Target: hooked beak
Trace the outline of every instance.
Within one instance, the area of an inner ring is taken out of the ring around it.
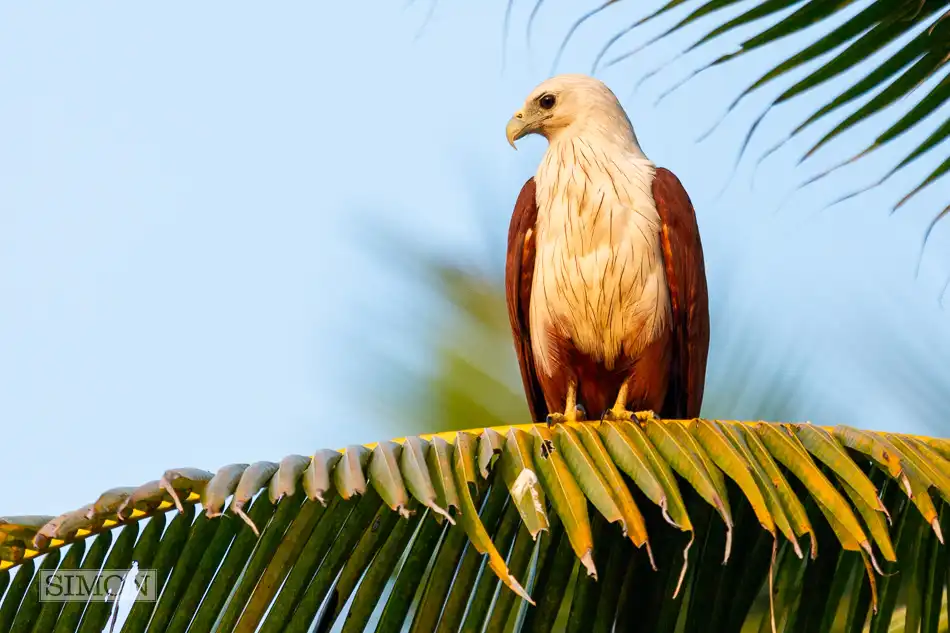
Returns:
[[[509,143],[516,150],[515,141],[535,131],[534,126],[529,122],[525,120],[525,116],[523,112],[519,111],[510,119],[506,127],[506,136]]]

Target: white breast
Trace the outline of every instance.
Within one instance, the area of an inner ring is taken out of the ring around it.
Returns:
[[[554,360],[547,333],[553,332],[572,341],[579,350],[610,367],[621,353],[635,358],[667,326],[669,318],[669,296],[660,244],[660,222],[651,189],[656,167],[645,157],[608,146],[604,150],[576,137],[552,142],[536,176],[538,215],[536,241],[536,260],[529,314],[533,351],[540,369],[550,376]]]

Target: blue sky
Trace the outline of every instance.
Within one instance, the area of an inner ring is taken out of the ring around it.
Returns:
[[[399,435],[365,405],[380,385],[349,380],[370,342],[386,346],[413,365],[426,364],[415,340],[400,338],[410,303],[427,297],[411,279],[374,261],[361,222],[383,222],[431,249],[465,260],[484,247],[475,236],[486,225],[506,227],[512,203],[545,149],[541,139],[526,139],[514,153],[504,140],[504,124],[533,86],[548,76],[556,46],[584,5],[547,1],[538,14],[531,50],[523,36],[531,2],[516,1],[506,67],[501,62],[504,2],[440,3],[418,40],[429,6],[420,0],[412,4],[207,2],[189,5],[4,3],[0,13],[0,277],[0,402],[7,483],[0,497],[0,514],[56,513],[88,502],[107,487],[142,483],[175,466],[216,467]],[[948,225],[935,232],[915,279],[921,236],[931,216],[946,204],[946,182],[931,188],[892,217],[888,209],[943,158],[930,155],[879,189],[822,212],[824,203],[883,174],[950,113],[945,108],[914,133],[777,206],[799,181],[865,146],[884,128],[868,122],[797,169],[797,157],[838,119],[823,122],[767,160],[751,188],[752,160],[745,160],[720,198],[746,127],[784,83],[747,99],[703,143],[694,143],[743,87],[809,36],[702,74],[658,105],[654,98],[698,65],[740,42],[738,35],[679,60],[632,92],[637,80],[710,28],[708,20],[599,74],[624,101],[647,155],[681,177],[698,210],[716,316],[709,380],[713,390],[738,371],[745,382],[711,414],[741,418],[775,374],[798,375],[795,415],[817,422],[945,435],[950,327],[936,299],[950,272]],[[563,56],[559,72],[587,72],[600,44],[648,6],[624,1],[582,27]],[[754,158],[843,86],[838,81],[769,114],[749,148]],[[681,12],[627,36],[614,50],[621,53],[685,14]],[[503,258],[504,242],[488,244],[488,257]],[[893,108],[903,113],[921,93]]]

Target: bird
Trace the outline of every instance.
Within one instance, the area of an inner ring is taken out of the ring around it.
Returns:
[[[505,126],[509,145],[531,133],[545,137],[549,144],[534,176],[525,182],[516,200],[509,227],[505,273],[506,305],[528,404],[534,422],[558,423],[586,421],[589,412],[608,420],[632,420],[638,411],[669,419],[698,418],[703,400],[710,332],[707,279],[695,209],[681,182],[670,170],[655,165],[644,153],[628,116],[613,91],[599,79],[579,74],[562,74],[541,82]]]

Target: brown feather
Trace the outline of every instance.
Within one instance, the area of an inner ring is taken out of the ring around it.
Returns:
[[[543,421],[549,412],[540,384],[532,350],[528,315],[535,260],[535,240],[537,214],[536,191],[534,178],[530,178],[523,187],[516,202],[510,223],[507,248],[505,282],[508,313],[530,413],[534,421]]]
[[[644,348],[635,359],[622,353],[609,369],[604,362],[578,350],[572,341],[552,331],[548,333],[551,349],[555,350],[556,358],[555,369],[549,377],[541,372],[538,376],[549,409],[553,411],[563,410],[570,380],[576,381],[578,402],[583,404],[589,415],[598,417],[614,405],[623,382],[629,379],[626,405],[633,410],[661,410],[667,390],[670,362],[670,332],[665,331]]]
[[[599,415],[612,405],[624,380],[630,378],[627,406],[633,410],[651,409],[668,418],[689,418],[698,416],[702,404],[709,339],[708,297],[702,249],[694,209],[679,180],[668,170],[660,168],[656,172],[652,190],[662,227],[660,236],[671,306],[671,325],[633,359],[622,354],[609,370],[603,363],[578,350],[572,341],[554,332],[532,333],[529,327],[529,309],[536,254],[535,239],[538,212],[534,179],[529,179],[521,190],[511,218],[506,261],[506,294],[509,317],[529,408],[534,421],[544,420],[548,413],[563,410],[570,380],[577,381],[578,400],[593,415]],[[555,359],[552,375],[539,374],[532,349],[532,336],[547,336]]]
[[[688,195],[677,177],[667,169],[657,168],[652,187],[652,191],[662,226],[661,237],[665,268],[670,293],[671,309],[672,355],[668,391],[659,415],[671,418],[693,418],[699,415],[703,397],[710,332],[708,296],[702,247],[695,212]]]

